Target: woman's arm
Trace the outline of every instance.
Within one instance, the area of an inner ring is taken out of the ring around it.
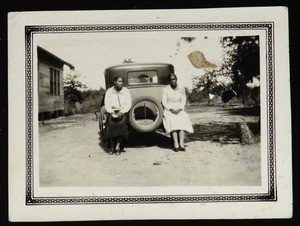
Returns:
[[[167,88],[164,88],[163,91],[162,100],[162,104],[165,109],[170,110],[169,103],[168,105],[167,98]]]
[[[128,112],[130,110],[131,106],[131,97],[130,93],[128,89],[123,90],[126,92],[124,92],[125,98],[125,102],[124,106],[122,106],[121,112],[124,113]]]
[[[184,110],[186,103],[187,98],[186,95],[186,91],[184,87],[183,86],[181,91],[182,95],[181,100],[180,109]]]
[[[108,89],[105,94],[104,105],[105,103],[105,108],[108,113],[112,113],[113,111],[111,104],[111,94],[112,94],[110,89]]]

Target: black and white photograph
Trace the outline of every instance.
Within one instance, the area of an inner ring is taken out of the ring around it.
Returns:
[[[57,39],[49,36],[37,43],[39,118],[39,183],[41,187],[66,186],[209,186],[261,186],[260,117],[260,89],[259,36],[216,36],[181,37],[173,34],[163,37],[159,34],[137,34],[133,31],[132,34],[119,34],[120,38],[107,34],[91,34],[82,38],[83,34],[57,35]],[[114,118],[115,111],[122,111],[121,115]],[[63,65],[69,67],[64,70]]]
[[[9,43],[9,59],[19,62],[9,68],[9,97],[11,114],[10,127],[16,130],[10,137],[10,216],[13,221],[105,220],[131,219],[167,219],[274,218],[288,218],[292,216],[290,127],[288,103],[289,93],[284,91],[289,85],[288,63],[287,12],[283,7],[258,7],[256,19],[251,16],[251,9],[217,9],[120,11],[34,12],[13,13],[9,15],[9,40],[17,40]],[[34,215],[35,206],[42,209],[39,216]],[[232,210],[221,211],[224,207]],[[22,95],[16,96],[14,91]]]

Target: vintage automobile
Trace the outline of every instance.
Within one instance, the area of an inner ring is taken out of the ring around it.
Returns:
[[[167,78],[168,74],[174,72],[174,67],[172,64],[162,63],[128,63],[109,67],[104,72],[105,84],[107,89],[113,86],[114,82],[114,76],[117,74],[123,76],[125,80],[123,86],[128,88],[131,95],[132,106],[129,115],[129,130],[144,133],[152,132],[161,127],[162,129],[163,113],[163,107],[161,103],[163,89],[168,83]],[[102,133],[105,128],[105,111],[103,106],[100,113],[99,122],[100,133]]]

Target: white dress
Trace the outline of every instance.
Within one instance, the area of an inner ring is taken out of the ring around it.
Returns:
[[[175,130],[184,130],[190,133],[194,132],[190,119],[188,115],[185,111],[186,99],[186,95],[184,87],[180,87],[178,86],[174,89],[172,89],[170,85],[168,85],[163,89],[162,103],[164,107],[164,115],[163,122],[166,132],[169,133]],[[183,109],[178,113],[180,114],[174,114],[169,110],[172,109],[172,108],[176,110],[179,109]]]

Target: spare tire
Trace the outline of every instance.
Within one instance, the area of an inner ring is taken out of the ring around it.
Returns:
[[[163,109],[162,105],[160,101],[150,96],[142,96],[136,98],[132,101],[132,105],[131,109],[129,113],[129,123],[131,127],[135,130],[139,132],[146,133],[155,131],[162,123],[163,119]]]

